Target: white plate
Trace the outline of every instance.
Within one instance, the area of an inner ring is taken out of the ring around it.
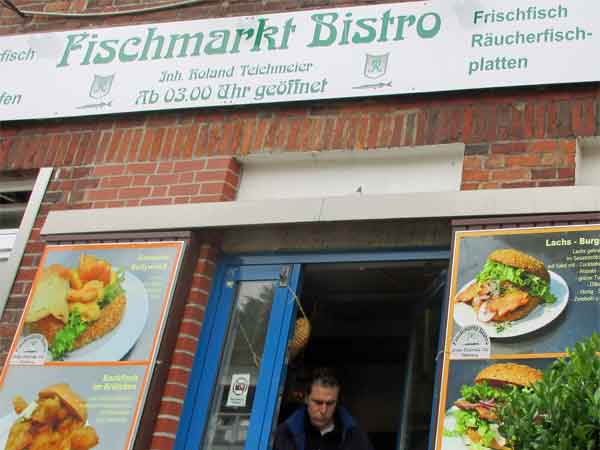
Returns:
[[[148,296],[143,283],[136,276],[129,272],[125,272],[125,276],[122,286],[125,290],[126,300],[126,308],[121,322],[117,327],[102,337],[66,355],[63,361],[119,361],[129,352],[142,333],[147,321],[149,310]]]
[[[449,436],[443,435],[442,439],[442,443],[441,450],[470,450],[470,440],[466,436],[462,437],[456,436]],[[459,410],[455,405],[448,410],[446,412],[444,420],[444,430],[454,430],[456,425],[456,421],[452,413],[453,412]]]
[[[544,303],[538,306],[526,316],[524,318],[511,322],[503,331],[498,331],[494,322],[485,323],[478,320],[475,310],[469,304],[454,302],[454,319],[458,325],[462,327],[475,324],[482,326],[491,338],[506,338],[523,335],[534,331],[541,328],[551,322],[558,317],[567,305],[569,294],[569,289],[564,279],[559,275],[549,270],[550,278],[550,292],[555,295],[556,300],[553,304]],[[459,291],[456,295],[460,294],[463,291],[475,280],[472,280]]]

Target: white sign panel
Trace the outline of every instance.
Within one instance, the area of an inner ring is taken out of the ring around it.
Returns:
[[[233,374],[231,383],[226,402],[226,407],[245,407],[248,393],[250,386],[250,374]]]
[[[600,38],[594,30],[600,21],[600,3],[587,0],[554,1],[550,0],[441,0],[428,2],[408,2],[255,16],[141,25],[114,28],[82,29],[56,33],[9,36],[0,39],[0,121],[229,105],[234,105],[471,89],[508,86],[596,81],[600,80],[600,67],[592,56],[600,45]]]

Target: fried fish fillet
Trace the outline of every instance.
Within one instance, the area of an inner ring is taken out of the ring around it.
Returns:
[[[542,303],[542,299],[539,297],[531,296],[527,295],[528,300],[527,302],[512,310],[506,312],[500,316],[496,316],[491,320],[498,322],[515,321],[527,316],[532,310]]]
[[[89,326],[75,341],[74,348],[79,348],[105,335],[116,327],[121,322],[126,306],[126,299],[124,295],[120,295],[106,307],[102,309],[100,317],[96,321],[92,322]]]

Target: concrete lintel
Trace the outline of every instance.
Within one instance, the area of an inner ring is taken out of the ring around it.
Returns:
[[[600,186],[556,187],[540,188],[380,195],[354,195],[334,197],[254,201],[238,201],[215,203],[56,211],[50,212],[42,230],[43,235],[92,233],[232,227],[236,226],[371,220],[432,218],[462,218],[480,216],[491,216],[594,212],[600,211]]]

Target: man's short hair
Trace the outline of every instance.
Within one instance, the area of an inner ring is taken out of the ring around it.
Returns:
[[[307,387],[307,394],[311,394],[312,386],[316,384],[324,387],[333,388],[340,388],[341,386],[339,380],[334,371],[331,368],[321,367],[315,369],[312,373],[309,383]]]

